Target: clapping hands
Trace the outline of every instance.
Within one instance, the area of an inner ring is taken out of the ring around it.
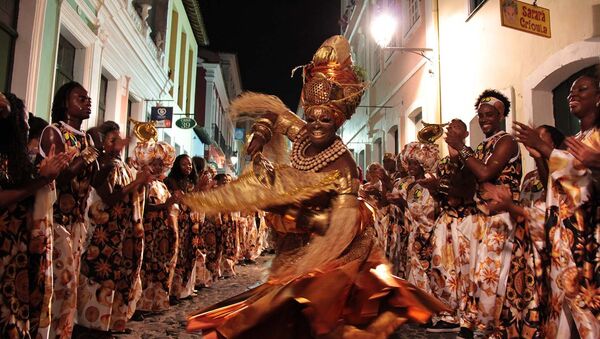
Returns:
[[[47,156],[41,163],[39,169],[39,175],[51,181],[55,179],[63,170],[67,168],[69,164],[73,157],[73,154],[64,152],[56,154],[55,145],[52,145],[50,150]]]
[[[573,137],[569,137],[565,139],[565,143],[569,152],[578,160],[582,163],[587,167],[591,169],[600,169],[600,152],[587,145]]]

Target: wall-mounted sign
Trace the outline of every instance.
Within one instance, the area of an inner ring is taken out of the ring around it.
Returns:
[[[235,128],[234,139],[237,140],[243,141],[245,138],[245,129],[243,128]]]
[[[551,36],[550,11],[548,9],[533,5],[517,0],[500,0],[501,20],[503,26],[515,29],[537,35],[548,38],[552,37]]]
[[[173,111],[173,107],[164,107],[156,106],[151,108],[151,116],[149,120],[156,121],[156,128],[172,128]]]
[[[176,126],[182,129],[190,129],[196,126],[196,123],[194,119],[192,118],[187,117],[183,117],[175,121]]]

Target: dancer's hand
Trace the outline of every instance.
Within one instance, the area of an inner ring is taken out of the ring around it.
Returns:
[[[457,158],[459,155],[459,151],[452,147],[453,146],[448,145],[449,156],[452,158]]]
[[[135,182],[141,185],[143,185],[150,182],[154,179],[154,177],[150,172],[142,170],[141,170],[137,172]]]
[[[400,206],[405,206],[405,201],[400,192],[394,191],[396,192],[391,192],[386,195],[386,197],[387,201],[395,205]]]
[[[451,131],[447,131],[446,134],[445,140],[449,147],[449,148],[453,148],[455,150],[460,150],[465,146],[464,141],[464,139],[459,136]]]
[[[61,172],[68,167],[71,157],[70,155],[64,152],[56,154],[55,149],[55,145],[52,145],[48,155],[40,164],[39,173],[40,176],[46,178],[50,181],[56,179]]]
[[[564,140],[568,150],[573,156],[581,162],[587,167],[591,169],[596,169],[600,168],[600,152],[590,147],[579,140],[572,137],[569,137]]]
[[[541,158],[541,153],[535,149],[531,147],[527,146],[525,146],[525,147],[529,154],[532,158]]]
[[[513,123],[513,133],[515,137],[518,142],[523,144],[525,147],[534,149],[539,151],[540,146],[545,142],[539,137],[539,133],[532,127],[522,123],[515,121]]]
[[[482,186],[484,199],[489,200],[488,204],[488,208],[492,211],[496,212],[503,211],[507,211],[512,203],[512,195],[509,188],[505,186],[501,185],[494,185],[490,183],[483,183]]]
[[[249,155],[253,157],[256,153],[262,152],[263,148],[266,143],[266,141],[260,134],[256,133],[253,133],[250,141],[245,152]]]
[[[429,178],[425,178],[417,180],[416,182],[423,187],[429,190],[437,190],[439,186],[439,181],[437,178],[433,177],[427,177]]]

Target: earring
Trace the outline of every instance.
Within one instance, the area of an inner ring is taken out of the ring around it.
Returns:
[[[600,107],[600,102],[596,102],[596,107]]]

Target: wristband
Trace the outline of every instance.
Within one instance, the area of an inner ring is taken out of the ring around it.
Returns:
[[[80,154],[85,164],[85,165],[89,165],[97,159],[99,155],[98,151],[93,147],[89,147],[85,148]]]
[[[475,155],[474,151],[469,147],[465,145],[466,146],[463,146],[459,152],[460,155],[463,160],[466,160],[471,157],[474,157]]]

